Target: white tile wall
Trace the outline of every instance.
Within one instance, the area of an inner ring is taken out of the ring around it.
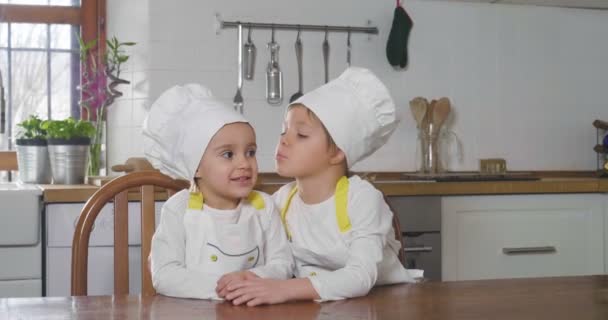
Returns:
[[[214,14],[219,13],[224,19],[312,24],[363,25],[369,20],[381,30],[379,36],[352,34],[353,64],[370,68],[387,84],[399,108],[402,122],[387,145],[370,158],[356,166],[354,170],[416,170],[416,128],[409,112],[408,101],[415,96],[437,97],[449,96],[455,109],[448,123],[462,143],[462,159],[457,159],[455,142],[450,145],[450,170],[475,170],[481,157],[505,157],[511,170],[591,170],[595,168],[595,155],[592,150],[595,138],[591,122],[597,118],[608,119],[608,104],[604,98],[608,82],[608,43],[605,36],[608,25],[608,12],[559,8],[414,0],[406,1],[406,9],[416,22],[409,41],[410,65],[406,71],[396,71],[386,63],[385,48],[394,10],[392,1],[337,0],[285,1],[261,0],[257,1],[135,0],[126,1],[110,0],[108,4],[108,34],[118,36],[120,40],[136,41],[125,75],[133,84],[123,87],[125,94],[110,111],[109,165],[125,161],[129,156],[142,156],[140,131],[146,108],[169,86],[191,82],[207,84],[216,95],[229,104],[236,91],[236,37],[234,29],[221,31],[217,36],[214,27]],[[245,113],[256,128],[260,150],[258,159],[262,171],[273,171],[273,153],[282,120],[283,108],[269,106],[264,99],[264,69],[270,57],[265,45],[270,39],[270,31],[254,30],[252,36],[258,50],[255,79],[244,83]],[[304,47],[304,89],[308,90],[322,84],[322,33],[305,32],[302,36]],[[276,31],[276,39],[281,45],[280,64],[284,72],[285,102],[296,90],[296,69],[294,49],[295,32]],[[345,34],[330,33],[330,77],[338,76],[345,66]]]

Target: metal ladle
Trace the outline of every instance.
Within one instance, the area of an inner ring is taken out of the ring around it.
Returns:
[[[302,58],[303,48],[300,36],[301,30],[299,26],[298,29],[297,38],[294,46],[295,50],[298,68],[298,91],[292,95],[290,99],[290,103],[298,99],[303,95],[303,91]]]

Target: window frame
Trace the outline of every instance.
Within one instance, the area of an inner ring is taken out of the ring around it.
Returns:
[[[106,47],[106,0],[81,0],[81,6],[73,6],[33,5],[5,4],[0,4],[0,20],[4,23],[22,23],[45,24],[59,24],[80,25],[81,36],[84,41],[87,42],[97,39],[97,46],[91,50],[95,57],[96,63],[101,63]],[[78,107],[73,113],[85,119],[87,115],[82,113]],[[8,151],[3,151],[3,153],[14,153],[12,143],[8,143]],[[82,82],[82,68],[79,64],[77,72],[79,74]],[[10,114],[10,105],[7,100],[7,119]],[[81,99],[77,96],[73,96],[72,99]],[[9,182],[11,179],[10,170],[9,172]],[[4,94],[9,94],[7,89]],[[5,76],[10,77],[9,72]]]
[[[96,63],[101,64],[106,45],[106,0],[81,0],[81,7],[69,6],[22,5],[10,4],[0,4],[0,21],[7,23],[29,23],[52,24],[61,24],[80,25],[82,39],[87,42],[97,39],[97,46],[91,51],[95,56]],[[86,119],[86,111],[76,110],[81,119]],[[81,67],[79,71],[82,80]]]

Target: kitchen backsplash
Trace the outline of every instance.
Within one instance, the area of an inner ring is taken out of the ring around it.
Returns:
[[[404,4],[414,23],[409,44],[410,65],[405,71],[395,71],[386,61],[385,48],[394,8],[394,1],[339,0],[283,1],[194,1],[108,0],[108,35],[136,42],[125,76],[133,85],[124,87],[125,94],[109,111],[109,164],[116,164],[143,153],[140,132],[146,109],[162,91],[173,85],[194,82],[207,84],[217,96],[230,105],[236,89],[236,33],[234,29],[223,30],[217,35],[214,27],[215,13],[228,20],[261,21],[310,24],[365,25],[369,21],[380,29],[380,35],[352,34],[352,64],[372,69],[387,85],[399,107],[401,122],[388,144],[371,157],[356,166],[354,170],[411,171],[416,170],[417,132],[407,102],[415,96],[435,97],[449,96],[454,110],[447,124],[462,143],[462,159],[456,156],[456,143],[451,139],[449,168],[453,170],[477,170],[479,158],[504,157],[510,170],[593,170],[597,164],[594,151],[595,135],[590,124],[595,118],[608,119],[608,106],[604,97],[608,80],[608,42],[604,36],[608,26],[608,11],[491,4],[453,3],[409,0]],[[297,89],[297,74],[294,44],[296,33],[291,31],[276,31],[276,39],[280,45],[280,64],[284,74],[284,103],[282,107],[269,106],[265,101],[264,72],[270,57],[266,45],[270,40],[270,31],[254,30],[251,36],[258,50],[254,80],[244,82],[245,114],[255,126],[258,138],[260,171],[274,171],[273,156],[287,100]],[[322,32],[303,32],[304,91],[323,84]],[[346,66],[346,33],[330,33],[330,78],[339,75]]]

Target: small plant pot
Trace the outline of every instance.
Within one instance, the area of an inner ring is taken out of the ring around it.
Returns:
[[[19,179],[24,183],[49,184],[51,181],[52,176],[51,171],[50,162],[46,139],[16,139],[17,158],[19,171]]]
[[[84,184],[87,168],[90,142],[90,138],[56,139],[48,138],[48,147],[54,184]]]

